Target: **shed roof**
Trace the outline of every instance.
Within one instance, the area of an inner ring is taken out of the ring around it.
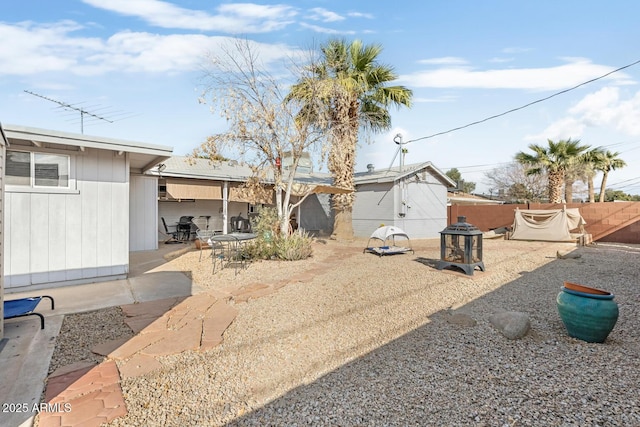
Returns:
[[[148,170],[171,156],[173,148],[167,146],[109,138],[101,137],[28,127],[6,124],[4,128],[6,136],[10,144],[35,146],[41,148],[45,147],[54,148],[74,148],[81,151],[87,148],[92,148],[127,153],[131,153],[130,158],[131,169],[143,171]]]
[[[436,167],[430,162],[425,162],[421,163],[404,165],[401,171],[399,166],[395,166],[390,168],[363,172],[354,173],[354,180],[356,185],[363,184],[375,183],[394,182],[413,175],[420,172],[424,171],[428,172],[444,185],[448,187],[455,187],[456,183]]]

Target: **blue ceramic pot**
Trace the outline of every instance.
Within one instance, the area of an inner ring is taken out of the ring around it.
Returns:
[[[613,301],[614,295],[608,292],[598,290],[598,293],[584,292],[571,289],[563,286],[556,300],[559,314],[570,336],[587,342],[598,343],[603,343],[616,324],[619,312],[617,303]],[[591,289],[584,286],[585,290]]]

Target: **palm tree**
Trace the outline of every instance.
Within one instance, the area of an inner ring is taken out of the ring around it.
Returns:
[[[607,150],[602,153],[602,155],[599,160],[596,164],[596,169],[603,172],[602,182],[600,187],[599,202],[605,202],[605,196],[606,184],[609,172],[626,166],[626,162],[618,157],[620,153]]]
[[[548,193],[550,203],[562,203],[562,188],[564,181],[566,171],[575,164],[583,152],[587,150],[589,146],[579,145],[580,140],[561,140],[556,143],[548,139],[548,147],[532,144],[528,147],[534,154],[522,152],[516,153],[516,160],[520,163],[529,167],[526,172],[529,175],[544,173],[546,172],[548,176]]]
[[[391,129],[391,119],[388,109],[390,105],[411,107],[412,91],[404,86],[390,86],[386,85],[397,78],[392,67],[378,63],[377,59],[383,48],[378,44],[364,45],[359,39],[349,43],[344,40],[335,39],[328,42],[320,48],[322,54],[320,60],[310,68],[310,76],[300,79],[291,89],[288,100],[301,102],[303,106],[301,110],[300,119],[313,122],[320,126],[326,127],[331,144],[328,160],[328,169],[332,173],[334,186],[355,190],[354,171],[359,130],[375,132]],[[349,238],[353,236],[352,219],[351,215],[354,197],[353,193],[333,195],[332,202],[335,214],[333,235],[337,238]]]
[[[583,157],[584,167],[581,179],[587,181],[589,201],[591,203],[595,203],[595,192],[594,179],[598,169],[598,167],[604,154],[604,149],[600,147],[596,147],[584,153]]]

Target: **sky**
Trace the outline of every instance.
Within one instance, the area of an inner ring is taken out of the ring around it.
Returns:
[[[365,171],[369,163],[379,170],[399,165],[397,134],[407,150],[404,164],[430,161],[443,172],[456,167],[466,181],[476,182],[478,192],[493,192],[484,174],[511,162],[518,151],[529,152],[528,145],[569,138],[620,153],[627,166],[611,173],[606,187],[640,195],[640,63],[640,51],[633,50],[640,39],[640,2],[633,0],[485,0],[443,0],[392,2],[318,0],[235,2],[191,0],[21,0],[4,5],[0,23],[0,123],[11,124],[172,146],[176,155],[187,155],[210,135],[226,130],[226,122],[199,101],[207,55],[236,37],[259,43],[261,56],[272,65],[334,38],[380,44],[383,48],[378,61],[393,68],[398,76],[396,83],[413,90],[412,108],[391,108],[392,128],[359,143],[356,171]],[[59,103],[70,105],[89,114],[62,108]]]

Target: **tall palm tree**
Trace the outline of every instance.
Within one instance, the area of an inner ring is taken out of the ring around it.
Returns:
[[[606,150],[602,155],[599,161],[596,165],[596,169],[603,172],[602,182],[600,187],[599,202],[605,202],[605,193],[607,180],[609,172],[626,166],[626,162],[617,156],[621,153]]]
[[[288,99],[302,102],[301,118],[326,127],[331,144],[328,159],[328,167],[333,177],[333,184],[339,187],[355,190],[354,171],[359,130],[378,132],[391,129],[391,118],[388,109],[390,105],[411,107],[412,91],[404,86],[387,86],[398,77],[392,67],[376,62],[383,48],[376,44],[364,45],[359,39],[349,43],[344,40],[334,39],[321,46],[321,59],[310,68],[310,76],[300,79],[291,89]],[[342,238],[353,238],[352,217],[353,193],[333,195],[332,200],[335,215],[333,237]]]
[[[584,167],[581,179],[587,181],[589,202],[594,204],[595,200],[595,192],[594,179],[598,170],[598,166],[601,162],[604,155],[604,149],[600,147],[596,147],[584,153],[583,157]]]
[[[562,203],[562,188],[564,181],[566,171],[574,165],[581,154],[589,148],[589,146],[580,145],[580,140],[561,140],[556,143],[549,139],[547,147],[535,144],[527,146],[534,154],[522,152],[516,153],[516,160],[520,163],[529,167],[526,172],[529,175],[544,173],[546,172],[548,176],[548,189],[549,201],[552,203]]]

